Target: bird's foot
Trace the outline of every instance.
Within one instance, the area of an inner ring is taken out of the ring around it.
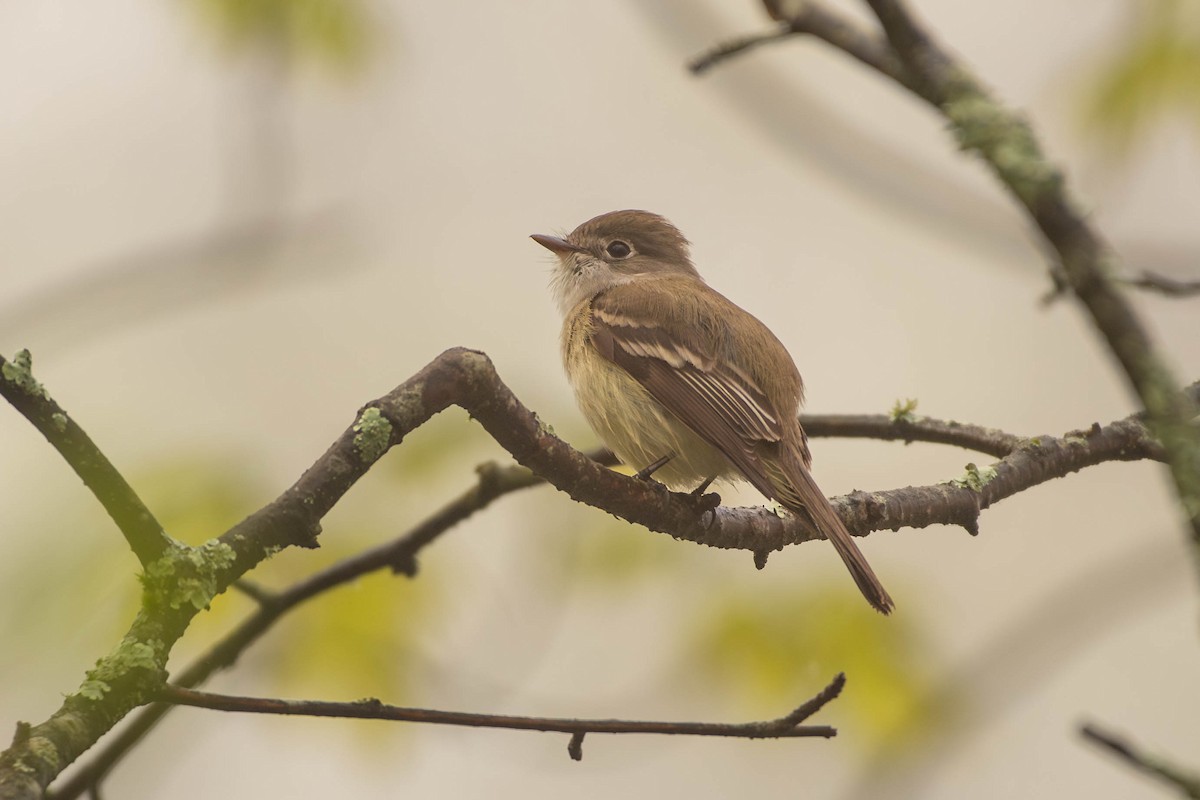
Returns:
[[[674,458],[676,454],[673,450],[635,473],[634,477],[643,480],[649,480],[655,472]]]

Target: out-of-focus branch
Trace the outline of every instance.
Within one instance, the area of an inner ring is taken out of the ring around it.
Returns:
[[[276,282],[328,278],[328,272],[317,269],[329,261],[330,242],[348,239],[347,207],[336,204],[311,212],[285,215],[271,214],[221,225],[201,234],[166,241],[72,270],[70,280],[51,282],[20,296],[0,298],[0,342],[31,336],[44,338],[46,332],[85,332],[91,342],[97,335],[213,300],[229,292],[256,286],[267,290]]]
[[[1174,788],[1185,797],[1200,800],[1200,774],[1182,769],[1161,758],[1146,753],[1124,739],[1102,729],[1094,724],[1090,723],[1081,726],[1080,733],[1086,739],[1103,748],[1134,768]]]
[[[10,362],[0,355],[0,394],[38,430],[59,453],[97,499],[118,527],[141,564],[145,566],[159,558],[172,542],[157,520],[120,473],[83,430],[52,398],[32,374],[32,360],[28,350],[22,350]]]
[[[908,77],[901,62],[890,49],[886,40],[877,34],[867,32],[817,4],[804,2],[791,15],[783,16],[773,9],[774,4],[768,1],[765,5],[780,24],[774,31],[740,37],[719,45],[694,59],[688,67],[695,74],[700,74],[734,56],[742,54],[761,45],[779,41],[798,35],[810,35],[828,43],[847,55],[907,86]]]
[[[160,693],[159,699],[169,703],[226,711],[256,713],[401,721],[462,726],[567,733],[572,734],[569,752],[575,761],[582,758],[582,736],[592,733],[714,736],[752,739],[817,737],[830,738],[836,736],[836,730],[829,726],[807,726],[801,724],[839,695],[845,683],[845,676],[839,673],[825,689],[784,716],[773,720],[745,723],[668,722],[612,719],[577,719],[498,715],[391,706],[372,698],[355,702],[293,701],[268,698],[240,697],[201,692],[167,684]]]
[[[1144,270],[1135,277],[1123,278],[1119,280],[1127,285],[1143,289],[1171,297],[1187,297],[1200,295],[1200,280],[1179,280],[1148,270]]]

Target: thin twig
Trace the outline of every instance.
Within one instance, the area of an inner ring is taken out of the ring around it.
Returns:
[[[1134,768],[1163,782],[1177,789],[1183,796],[1200,800],[1200,775],[1193,771],[1182,769],[1158,757],[1146,753],[1124,739],[1099,727],[1092,723],[1081,725],[1080,733],[1086,739],[1104,748]]]
[[[687,66],[692,73],[698,75],[725,60],[763,45],[780,41],[800,33],[789,24],[783,23],[774,30],[763,33],[747,35],[731,39],[717,45],[693,59]]]
[[[1118,279],[1121,283],[1131,286],[1156,292],[1171,297],[1188,297],[1200,294],[1200,280],[1179,280],[1144,269],[1138,276]]]
[[[276,601],[274,593],[255,583],[246,579],[240,579],[235,581],[231,584],[231,588],[251,599],[259,605],[264,607],[273,605]]]
[[[572,734],[575,754],[581,756],[582,734],[647,734],[712,736],[753,739],[782,738],[833,738],[837,730],[827,725],[809,726],[801,724],[840,694],[845,682],[844,675],[839,674],[825,689],[787,714],[774,720],[740,723],[673,722],[612,719],[580,719],[500,715],[393,706],[372,698],[351,702],[301,701],[235,696],[202,692],[167,684],[161,691],[158,699],[168,703],[232,712],[385,720],[474,727],[566,733]]]
[[[922,416],[908,416],[897,418],[887,415],[807,414],[801,416],[801,423],[809,437],[866,438],[874,440],[935,443],[951,445],[1001,458],[1009,454],[1024,442],[1026,438],[997,429]]]
[[[791,16],[783,17],[772,14],[781,23],[775,30],[737,38],[716,46],[692,60],[688,66],[693,74],[699,74],[731,58],[745,53],[761,45],[780,41],[799,35],[810,35],[831,45],[841,52],[907,86],[909,78],[901,62],[891,50],[886,40],[876,33],[866,31],[834,14],[816,2],[804,2]]]
[[[131,549],[144,567],[159,558],[172,543],[160,524],[116,468],[83,430],[49,394],[32,374],[32,359],[28,351],[20,351],[11,362],[0,356],[0,394],[37,429],[60,454],[101,504],[120,530]]]

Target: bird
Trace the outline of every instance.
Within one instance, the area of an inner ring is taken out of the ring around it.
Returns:
[[[563,317],[560,344],[564,368],[582,413],[596,433],[622,462],[676,489],[694,488],[698,495],[715,479],[747,481],[766,497],[810,521],[835,548],[865,598],[877,610],[888,615],[895,605],[846,527],[812,477],[810,449],[798,416],[804,393],[803,380],[788,350],[761,321],[707,285],[692,263],[688,239],[665,217],[641,209],[604,213],[581,224],[564,238],[534,233],[531,238],[557,256],[550,285]]]

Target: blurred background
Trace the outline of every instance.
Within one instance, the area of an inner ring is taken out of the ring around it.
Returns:
[[[353,421],[355,411],[453,345],[485,349],[515,393],[578,448],[594,447],[558,365],[558,318],[547,289],[551,257],[526,235],[565,232],[599,212],[630,207],[662,212],[692,238],[696,263],[709,282],[770,325],[793,353],[808,383],[808,411],[886,413],[898,399],[918,398],[920,413],[1031,434],[1059,434],[1137,410],[1106,351],[1069,298],[1046,306],[1047,258],[1025,220],[977,163],[957,152],[942,120],[900,90],[819,42],[793,38],[692,77],[685,63],[720,40],[770,27],[750,0],[450,4],[375,0],[111,0],[105,3],[10,0],[0,11],[0,351],[33,350],[35,374],[125,473],[174,536],[201,543],[279,494]],[[978,539],[949,527],[874,533],[863,547],[899,605],[891,620],[870,611],[828,546],[790,547],[757,572],[748,553],[717,552],[631,527],[543,487],[504,498],[424,551],[416,579],[373,574],[298,608],[207,688],[233,693],[333,700],[374,696],[395,704],[530,715],[736,721],[779,716],[846,670],[847,692],[815,721],[839,726],[837,739],[772,742],[589,735],[582,764],[566,758],[567,736],[175,711],[103,784],[108,797],[386,796],[593,797],[1015,797],[1155,798],[1164,792],[1080,741],[1076,726],[1093,719],[1185,761],[1200,750],[1195,571],[1163,469],[1145,464],[1107,464],[1028,491],[984,512]],[[1200,4],[1193,0],[921,1],[922,16],[1007,101],[1026,110],[1083,204],[1129,265],[1185,280],[1200,275]],[[108,519],[53,450],[12,409],[0,412],[0,729],[45,719],[125,630],[138,601],[137,564]],[[328,518],[320,551],[284,552],[250,577],[273,589],[404,532],[474,482],[477,463],[510,460],[463,412],[440,415],[386,457]],[[815,440],[815,476],[830,495],[952,479],[980,455],[931,445]],[[1200,378],[1197,302],[1140,293],[1134,299],[1184,381]],[[198,619],[172,657],[179,669],[254,608],[249,599],[226,594]],[[725,502],[761,503],[753,492],[724,489]],[[868,24],[858,2],[829,5]]]

